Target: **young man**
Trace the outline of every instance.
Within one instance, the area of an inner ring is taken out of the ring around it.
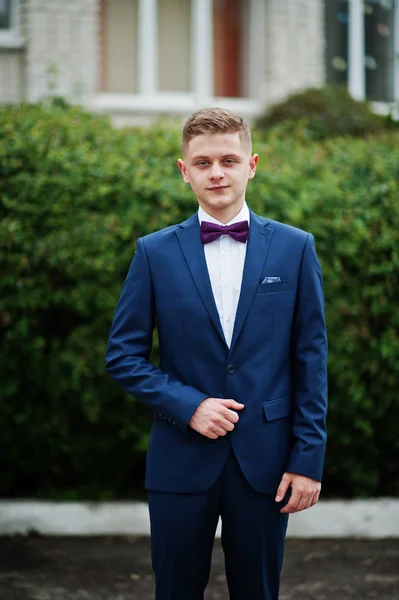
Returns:
[[[246,183],[254,177],[259,155],[252,154],[250,130],[239,116],[221,108],[198,111],[187,120],[182,133],[182,158],[177,162],[185,182],[190,185],[199,204],[199,211],[186,221],[139,239],[114,317],[106,354],[106,368],[111,377],[153,411],[153,425],[148,450],[146,475],[151,523],[153,565],[156,579],[156,600],[202,600],[209,576],[212,548],[219,514],[222,520],[222,538],[230,600],[277,600],[288,514],[307,509],[318,501],[326,441],[326,362],[327,346],[323,304],[322,277],[311,234],[254,214],[245,204]],[[160,368],[149,361],[155,322],[159,331]]]

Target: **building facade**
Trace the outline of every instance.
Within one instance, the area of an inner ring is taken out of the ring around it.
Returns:
[[[249,118],[256,116],[263,108],[295,91],[329,82],[345,83],[355,98],[368,98],[374,102],[377,110],[383,111],[399,100],[399,0],[60,0],[0,0],[0,103],[36,101],[50,94],[62,95],[70,101],[110,115],[119,123],[143,121],[159,115],[186,115],[200,107],[220,105],[236,110]]]

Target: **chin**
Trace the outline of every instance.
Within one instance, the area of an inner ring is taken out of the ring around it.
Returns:
[[[230,204],[229,203],[219,202],[218,203],[214,203],[208,206],[214,210],[216,210],[221,211],[226,209],[229,208]]]
[[[209,205],[213,206],[217,206],[225,208],[231,206],[229,205],[233,204],[233,200],[221,194],[220,196],[212,198],[209,202]]]

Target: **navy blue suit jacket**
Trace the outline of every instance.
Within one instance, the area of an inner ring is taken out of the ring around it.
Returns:
[[[256,491],[274,494],[284,471],[298,473],[321,481],[326,441],[327,380],[326,375],[327,345],[323,301],[322,277],[312,235],[298,229],[260,217],[251,212],[248,245],[231,347],[226,344],[213,295],[200,236],[198,214],[184,222],[138,239],[135,255],[124,283],[111,328],[106,354],[106,370],[120,385],[153,411],[153,423],[147,456],[146,487],[152,490],[175,492],[200,492],[209,489],[219,476],[232,445],[244,475]],[[232,398],[245,405],[233,431],[215,440],[204,437],[187,425],[196,408],[207,397]],[[158,368],[149,360],[155,323],[159,329],[160,363]],[[262,283],[265,277],[280,277],[280,282]]]

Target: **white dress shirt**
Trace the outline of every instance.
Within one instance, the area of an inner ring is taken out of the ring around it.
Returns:
[[[233,333],[235,319],[241,287],[247,244],[233,240],[229,235],[222,235],[219,239],[204,245],[204,252],[213,293],[220,320],[227,345],[230,347]],[[209,215],[200,206],[198,212],[199,222],[206,221],[220,225],[228,225],[245,220],[249,222],[249,209],[245,202],[243,207],[237,216],[228,223],[224,224]]]

